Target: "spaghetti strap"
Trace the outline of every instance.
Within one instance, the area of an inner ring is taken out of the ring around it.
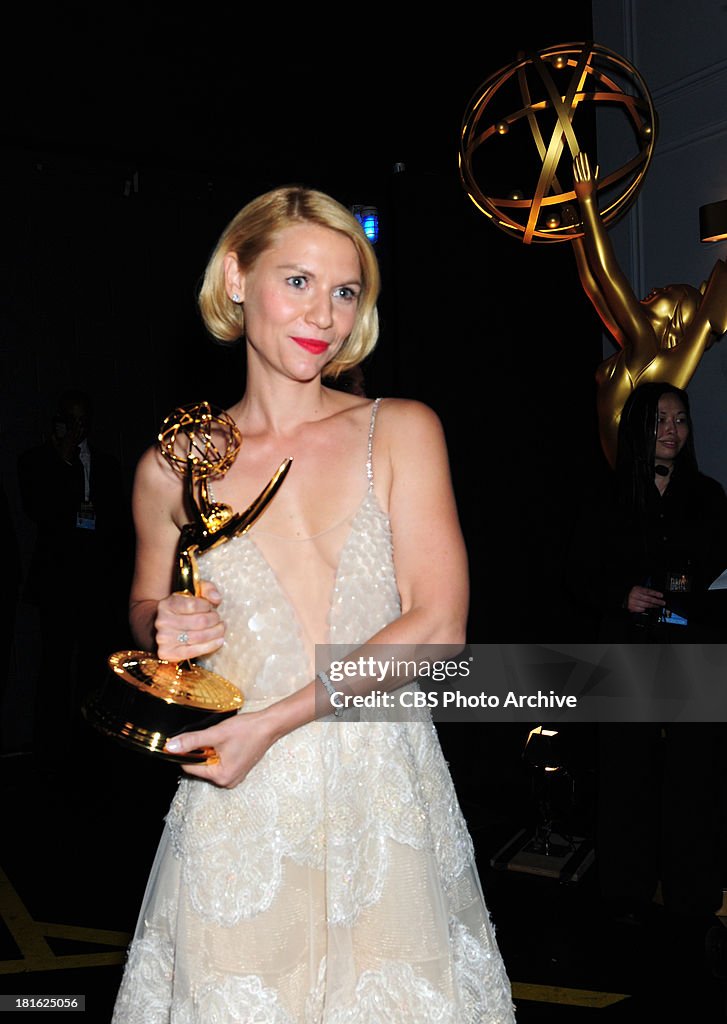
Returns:
[[[376,417],[381,398],[374,399],[371,412],[367,452],[367,458],[366,469],[369,491],[373,490],[373,467],[372,463],[373,441]]]

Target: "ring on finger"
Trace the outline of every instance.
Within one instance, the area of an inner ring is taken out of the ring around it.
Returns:
[[[177,640],[178,644],[185,645],[189,643],[189,638],[187,632],[182,632],[178,635]]]

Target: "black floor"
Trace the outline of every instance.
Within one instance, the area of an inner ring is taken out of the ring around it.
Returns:
[[[519,1024],[561,1021],[565,1024],[640,1024],[665,1018],[700,1022],[727,1022],[723,973],[722,925],[717,926],[718,952],[706,955],[703,938],[675,928],[655,906],[654,921],[646,925],[614,924],[601,904],[596,887],[597,867],[588,838],[588,779],[580,806],[577,799],[568,830],[583,833],[572,857],[518,853],[519,870],[493,864],[502,848],[520,849],[539,820],[528,778],[513,751],[519,736],[498,750],[492,742],[497,733],[467,732],[456,726],[441,736],[474,840],[483,885],[513,988]],[[0,756],[3,820],[0,844],[0,1007],[0,1021],[36,1019],[32,1011],[7,1011],[8,996],[85,996],[84,1022],[109,1024],[124,955],[168,805],[175,788],[178,770],[92,737],[83,750],[51,773],[24,754]]]

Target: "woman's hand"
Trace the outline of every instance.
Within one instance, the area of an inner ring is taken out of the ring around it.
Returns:
[[[154,622],[158,658],[169,661],[179,661],[211,654],[220,648],[224,641],[225,625],[218,612],[218,607],[222,599],[218,590],[209,582],[203,580],[200,587],[201,595],[197,597],[181,593],[174,593],[159,601]]]
[[[271,727],[269,716],[263,711],[237,714],[203,731],[182,733],[168,740],[165,749],[172,753],[188,753],[196,749],[214,748],[217,758],[208,764],[182,765],[186,773],[208,781],[220,787],[231,789],[238,785],[267,751],[276,738]]]
[[[662,592],[641,586],[633,586],[628,594],[626,606],[628,611],[637,614],[644,613],[654,608],[664,607],[665,603]]]

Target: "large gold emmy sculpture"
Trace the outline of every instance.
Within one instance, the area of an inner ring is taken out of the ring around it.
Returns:
[[[188,660],[177,663],[162,660],[147,652],[127,650],[113,653],[108,657],[109,672],[102,687],[87,700],[83,712],[88,722],[99,731],[142,753],[154,754],[177,763],[211,763],[216,757],[214,750],[208,747],[180,756],[164,751],[167,739],[180,732],[201,729],[237,713],[245,700],[237,687],[223,677]],[[192,596],[200,594],[197,556],[249,530],[273,498],[289,470],[292,459],[285,459],[258,497],[243,512],[233,513],[229,506],[212,501],[207,480],[225,475],[240,450],[242,439],[236,424],[225,412],[203,403],[178,408],[164,420],[158,438],[161,454],[185,479],[192,520],[184,526],[177,546],[174,591]]]
[[[627,59],[593,42],[560,43],[531,54],[521,54],[512,63],[490,75],[473,96],[464,113],[460,137],[459,164],[461,181],[470,199],[494,227],[525,244],[571,242],[581,284],[617,349],[596,368],[597,408],[601,445],[608,462],[614,466],[620,414],[632,390],[643,382],[661,380],[685,389],[705,351],[727,331],[727,262],[718,259],[709,278],[697,286],[686,283],[668,283],[653,289],[640,300],[618,263],[608,230],[631,208],[640,191],[653,156],[659,121],[645,80]],[[588,154],[601,125],[613,151],[627,156],[619,167],[591,168]]]
[[[465,111],[460,134],[459,163],[461,181],[470,199],[494,227],[525,244],[571,242],[581,284],[617,349],[596,368],[597,408],[601,445],[608,462],[614,466],[620,414],[632,390],[644,381],[666,381],[682,389],[687,386],[704,352],[727,331],[727,262],[718,259],[709,278],[697,286],[685,283],[663,284],[639,299],[619,265],[607,230],[630,209],[638,195],[651,162],[658,133],[658,117],[645,80],[627,59],[593,42],[560,43],[531,54],[521,54],[512,63],[490,75],[473,96]],[[614,152],[628,155],[620,167],[591,168],[588,153],[601,124]]]
[[[623,216],[635,201],[653,157],[659,122],[646,82],[632,64],[614,51],[593,42],[566,42],[532,53],[520,54],[511,64],[491,74],[472,97],[464,113],[460,136],[459,161],[460,179],[468,196],[494,227],[526,244],[568,242],[581,235],[583,226],[575,216],[572,161],[580,150],[588,150],[597,124],[602,122],[627,158],[619,167],[604,168],[598,183],[603,221],[607,228]]]

